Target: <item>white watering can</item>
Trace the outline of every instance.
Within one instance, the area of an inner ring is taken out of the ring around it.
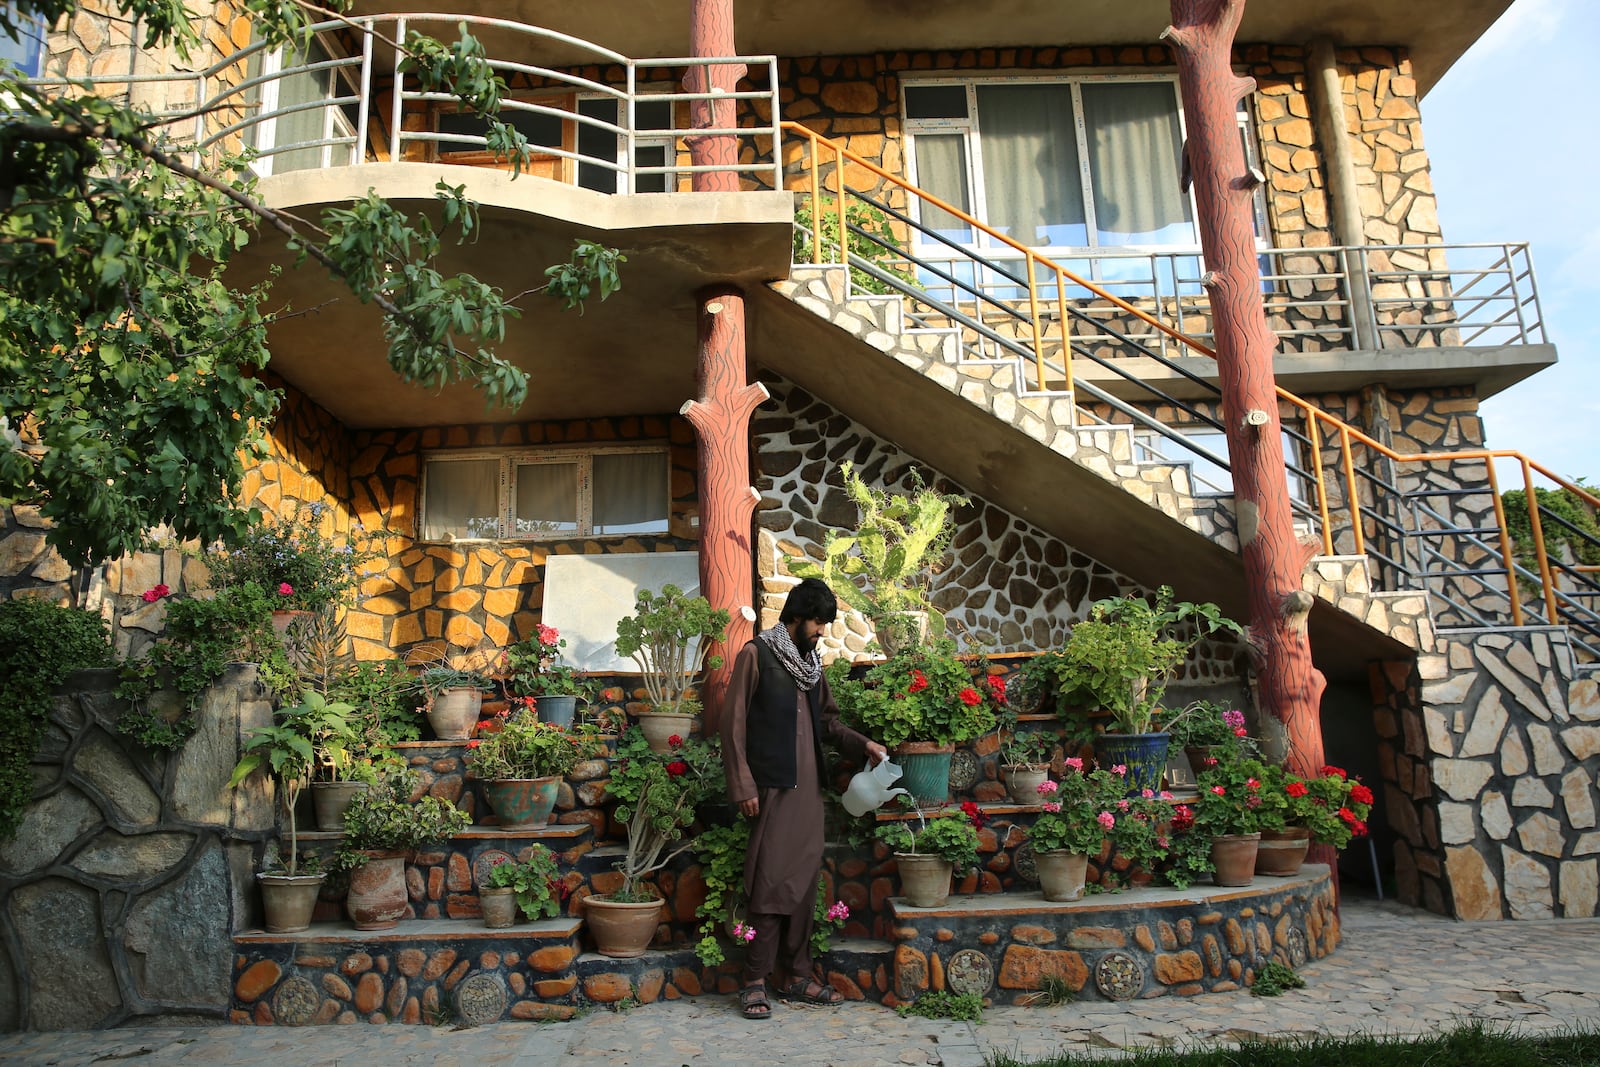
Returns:
[[[886,759],[873,766],[859,772],[853,776],[842,798],[843,807],[853,816],[860,816],[881,806],[893,797],[899,795],[909,795],[908,789],[891,787],[903,774],[899,766]]]

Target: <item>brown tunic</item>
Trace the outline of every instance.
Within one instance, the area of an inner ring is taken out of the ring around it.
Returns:
[[[747,717],[762,711],[751,706],[756,689],[758,665],[755,650],[747,645],[736,657],[723,718],[723,753],[729,798],[734,805],[758,795],[759,812],[751,834],[745,869],[745,888],[751,913],[793,914],[802,902],[809,902],[820,872],[824,843],[822,769],[817,765],[808,696],[797,684],[796,788],[757,788],[746,761],[745,745]],[[819,711],[825,737],[840,743],[852,759],[863,759],[868,739],[839,721],[838,709],[824,679],[822,686],[823,706]]]

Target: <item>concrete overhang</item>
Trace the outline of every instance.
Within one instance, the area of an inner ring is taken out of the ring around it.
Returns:
[[[267,205],[315,220],[321,208],[342,204],[370,189],[403,210],[435,214],[435,183],[462,185],[481,210],[479,232],[465,244],[446,243],[438,268],[448,274],[467,271],[513,295],[543,285],[545,267],[567,258],[577,237],[617,247],[626,255],[620,290],[604,303],[592,299],[580,315],[537,293],[522,299],[523,317],[510,321],[497,353],[530,373],[530,397],[519,409],[486,409],[482,394],[468,385],[434,389],[406,385],[389,369],[381,320],[375,308],[357,303],[313,261],[293,268],[294,258],[270,232],[235,257],[231,276],[242,285],[264,277],[274,265],[284,268],[272,286],[272,306],[288,305],[296,312],[270,328],[271,368],[349,427],[372,428],[554,419],[671,412],[694,393],[697,291],[712,283],[757,287],[789,273],[794,198],[787,192],[684,193],[615,197],[531,176],[516,178],[496,170],[418,163],[393,163],[297,172],[264,179],[259,188]]]
[[[1310,354],[1280,354],[1273,359],[1276,384],[1299,395],[1333,392],[1353,392],[1378,383],[1397,390],[1471,385],[1481,401],[1558,362],[1554,344],[1541,343],[1518,345],[1340,351]],[[1091,384],[1125,400],[1150,400],[1156,398],[1138,383],[1147,382],[1167,395],[1188,399],[1214,394],[1183,374],[1144,356],[1116,361],[1139,381],[1132,381],[1084,359],[1074,361],[1074,381]],[[1217,365],[1210,357],[1192,356],[1172,360],[1182,371],[1216,385]]]
[[[786,0],[738,0],[734,16],[737,49],[744,55],[842,55],[914,49],[953,50],[1024,45],[1154,44],[1170,20],[1170,0],[815,0],[799,5]],[[1425,93],[1510,5],[1509,0],[1254,0],[1245,9],[1237,41],[1299,44],[1324,35],[1343,45],[1400,45],[1409,49],[1420,91]],[[498,18],[549,28],[639,59],[689,56],[689,3],[684,0],[641,0],[627,4],[626,17],[619,17],[618,4],[557,0],[499,0],[492,13]],[[356,0],[355,14],[414,12],[481,14],[483,5],[475,0]],[[535,48],[523,37],[516,47],[528,60],[556,65],[591,62],[595,59],[553,42]],[[488,43],[497,36],[491,27],[478,32]],[[454,35],[453,25],[432,31]]]

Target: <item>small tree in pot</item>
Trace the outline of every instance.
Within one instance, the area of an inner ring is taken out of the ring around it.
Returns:
[[[711,644],[723,640],[731,617],[725,609],[713,609],[704,597],[690,597],[676,585],[666,584],[659,593],[641,589],[637,595],[634,615],[618,620],[615,646],[619,655],[630,657],[639,667],[647,697],[649,716],[640,717],[653,749],[663,752],[667,735],[688,736],[694,715],[699,713],[700,703],[687,696],[704,666],[721,667],[721,656],[707,656]],[[675,718],[650,720],[650,716],[671,716]]]
[[[323,875],[319,873],[301,873],[295,810],[301,791],[310,778],[315,756],[313,744],[303,728],[308,706],[305,702],[278,712],[275,722],[251,731],[242,744],[241,755],[230,776],[229,787],[236,788],[258,771],[266,771],[276,783],[276,794],[287,817],[289,848],[284,871],[264,870],[256,875],[262,888],[266,927],[271,932],[291,932],[307,929]],[[320,696],[309,694],[307,700]]]

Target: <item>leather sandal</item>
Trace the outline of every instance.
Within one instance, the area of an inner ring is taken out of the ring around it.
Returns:
[[[784,995],[785,999],[794,1000],[807,1004],[826,1006],[837,1006],[843,1003],[843,997],[836,989],[818,982],[815,978],[797,977],[785,988]]]
[[[764,982],[744,987],[737,992],[741,1013],[747,1019],[763,1020],[771,1017],[772,1007],[767,997]]]

